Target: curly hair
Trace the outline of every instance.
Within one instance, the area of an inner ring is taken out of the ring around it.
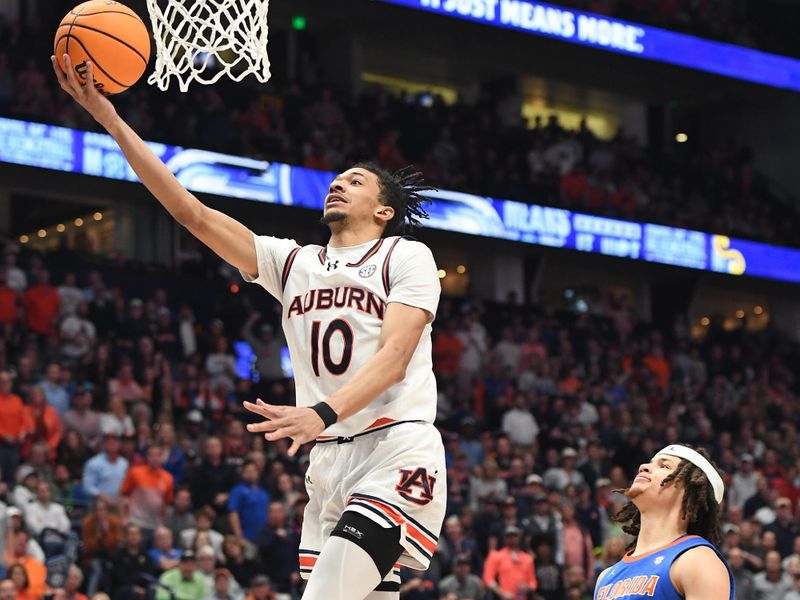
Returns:
[[[681,508],[681,517],[687,520],[687,534],[701,536],[718,547],[722,540],[720,520],[721,516],[720,506],[715,498],[713,489],[707,477],[701,469],[686,459],[682,459],[675,470],[662,481],[661,486],[676,485],[684,490]],[[641,515],[634,502],[630,501],[611,519],[621,524],[623,531],[634,538],[627,550],[635,548],[641,526]],[[712,466],[723,476],[722,472],[717,465],[710,461],[708,453],[703,448],[693,448],[711,462]],[[630,488],[614,490],[627,496]]]
[[[386,206],[392,207],[395,212],[394,217],[386,224],[382,237],[405,234],[409,229],[420,226],[420,220],[430,218],[422,205],[430,200],[421,194],[426,191],[436,191],[436,188],[425,184],[421,172],[416,170],[412,164],[392,173],[371,162],[359,162],[352,167],[366,170],[376,175],[380,190],[379,201]]]

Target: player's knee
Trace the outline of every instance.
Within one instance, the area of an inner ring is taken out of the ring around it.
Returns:
[[[383,527],[367,517],[354,511],[345,511],[331,534],[349,541],[362,548],[372,558],[382,578],[386,576],[391,570],[403,551],[403,547],[400,544],[400,527],[396,526],[388,528]]]

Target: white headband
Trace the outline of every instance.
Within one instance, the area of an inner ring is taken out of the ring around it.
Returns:
[[[717,471],[706,458],[693,449],[680,445],[669,445],[658,452],[655,456],[662,454],[672,455],[689,461],[697,467],[701,469],[708,479],[712,486],[715,498],[718,503],[722,503],[724,492],[724,484],[722,479]]]

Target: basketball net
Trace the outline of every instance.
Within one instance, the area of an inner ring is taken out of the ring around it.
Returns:
[[[176,77],[181,91],[186,92],[192,80],[208,85],[217,82],[224,74],[238,82],[251,73],[264,83],[270,79],[270,64],[267,52],[268,30],[267,20],[269,0],[147,0],[156,46],[155,70],[148,80],[151,85],[156,85],[162,90],[167,90],[172,76]]]

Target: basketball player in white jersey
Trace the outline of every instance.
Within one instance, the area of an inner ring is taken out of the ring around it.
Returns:
[[[85,86],[79,82],[66,55],[66,75],[53,63],[61,87],[79,103],[113,136],[139,178],[174,218],[227,262],[239,268],[245,278],[258,284],[283,303],[282,320],[296,375],[297,407],[245,403],[247,409],[266,418],[248,429],[264,433],[268,440],[291,438],[290,455],[294,455],[302,444],[316,440],[306,478],[310,500],[305,513],[299,561],[302,577],[309,579],[303,598],[314,600],[373,600],[399,598],[399,564],[425,570],[437,544],[446,502],[444,449],[435,427],[436,386],[431,363],[431,325],[441,292],[435,263],[427,246],[393,235],[423,215],[418,174],[390,174],[370,164],[359,164],[336,177],[325,200],[323,219],[332,232],[328,245],[300,247],[292,240],[254,235],[246,226],[218,211],[208,208],[184,188],[93,86],[92,65],[88,64]]]

